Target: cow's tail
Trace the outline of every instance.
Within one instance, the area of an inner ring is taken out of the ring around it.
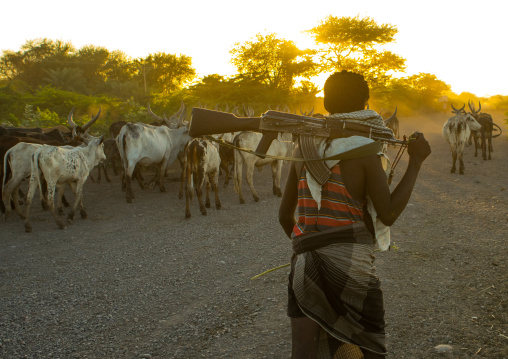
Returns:
[[[31,165],[31,175],[30,182],[32,182],[32,180],[36,180],[38,185],[41,198],[44,198],[43,190],[42,189],[40,172],[41,170],[39,164],[40,151],[36,150],[33,154],[32,156]]]
[[[186,169],[185,167],[186,175],[186,187],[188,195],[191,200],[193,199],[194,186],[193,181],[193,153],[195,148],[196,147],[192,145],[192,142],[189,142],[186,146],[185,152],[186,158]]]
[[[10,163],[10,159],[11,147],[6,153],[4,157],[3,170],[2,188],[2,192],[5,188],[6,180],[7,179],[9,174],[12,172]],[[9,172],[7,171],[10,170]]]
[[[240,183],[241,179],[238,173],[239,169],[240,171],[243,164],[243,158],[241,152],[235,149],[234,150],[234,165],[233,169],[234,175],[233,181],[234,183],[234,189],[235,193],[239,193],[239,191]],[[233,142],[234,146],[239,147],[239,137],[238,135],[234,138]]]

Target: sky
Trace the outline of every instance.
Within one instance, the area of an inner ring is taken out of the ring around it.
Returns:
[[[8,50],[17,51],[27,40],[41,38],[70,42],[78,49],[86,45],[102,46],[111,51],[119,50],[133,58],[144,57],[157,52],[190,56],[199,77],[210,74],[231,75],[237,71],[230,63],[231,56],[229,52],[235,43],[243,43],[250,40],[257,34],[275,33],[281,38],[294,41],[300,49],[315,47],[313,38],[302,32],[316,26],[329,15],[338,17],[351,16],[370,17],[379,24],[392,24],[398,29],[394,43],[382,47],[406,58],[407,69],[400,77],[429,72],[448,84],[455,93],[469,92],[479,96],[508,95],[508,2],[500,0],[439,0],[416,1],[400,0],[345,0],[281,1],[273,0],[239,1],[224,0],[206,1],[183,0],[177,1],[146,0],[142,1],[93,0],[83,1],[41,0],[9,1],[2,5],[2,31],[0,35],[0,51]],[[322,77],[315,82],[321,86]]]

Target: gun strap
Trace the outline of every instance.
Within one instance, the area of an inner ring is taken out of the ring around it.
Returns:
[[[311,174],[318,183],[322,186],[328,180],[332,173],[330,169],[327,166],[324,160],[318,161],[312,160],[314,161],[305,161],[305,167]],[[314,137],[309,135],[300,135],[298,140],[299,144],[300,150],[304,159],[313,159],[320,158],[316,145],[314,141]]]
[[[382,143],[379,141],[375,141],[348,151],[327,157],[321,158],[318,156],[314,158],[298,158],[279,156],[275,156],[259,153],[255,151],[235,146],[221,139],[217,139],[209,135],[203,135],[202,137],[223,146],[248,153],[263,158],[269,158],[279,160],[304,162],[308,163],[316,161],[339,160],[358,158],[380,153],[382,150]]]

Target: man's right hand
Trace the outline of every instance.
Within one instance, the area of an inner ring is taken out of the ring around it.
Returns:
[[[408,153],[411,161],[415,161],[419,164],[423,163],[426,158],[430,155],[431,151],[430,145],[421,132],[413,132],[409,138],[408,143]]]

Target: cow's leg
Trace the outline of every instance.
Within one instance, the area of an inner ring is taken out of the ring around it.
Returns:
[[[127,203],[132,203],[132,201],[134,197],[133,191],[132,190],[131,177],[127,175],[124,176],[125,183],[125,187],[126,199]]]
[[[203,193],[202,189],[203,187],[204,177],[198,173],[194,173],[193,176],[193,180],[195,189],[199,204],[201,214],[203,215],[207,215],[207,211],[205,206],[203,202]]]
[[[221,161],[220,165],[220,169],[224,170],[225,174],[225,178],[223,186],[224,188],[228,188],[227,187],[229,183],[229,177],[230,175],[228,163],[225,161]]]
[[[47,183],[44,177],[41,177],[40,179],[41,183],[42,193],[40,200],[41,200],[41,205],[44,211],[49,209],[49,207],[47,203]]]
[[[257,202],[259,201],[259,197],[254,187],[253,182],[254,165],[252,164],[253,165],[248,165],[246,169],[246,181],[249,186],[251,190],[254,201]]]
[[[141,168],[140,166],[136,166],[132,175],[131,174],[131,178],[134,177],[137,181],[141,189],[146,189],[146,187],[144,183],[144,179],[141,172]]]
[[[219,176],[218,171],[216,171],[211,175],[209,176],[211,184],[212,184],[212,190],[214,191],[215,197],[215,202],[216,208],[217,210],[221,209],[221,205],[218,192],[219,192],[218,188],[220,187],[218,185],[219,181]]]
[[[209,194],[211,186],[209,180],[207,180],[206,183],[206,193],[205,206],[206,208],[210,208],[211,206],[210,202],[210,198]]]
[[[477,157],[478,147],[479,149],[478,136],[477,131],[472,131],[472,135],[474,140],[475,153],[475,157]]]
[[[236,161],[235,159],[234,180],[235,190],[238,194],[239,196],[239,200],[240,204],[244,204],[246,202],[245,201],[242,189],[242,179],[243,173],[242,175],[243,167],[243,162],[241,161]],[[241,158],[241,155],[236,155]]]
[[[191,217],[190,206],[190,201],[192,198],[193,184],[192,169],[190,165],[187,165],[184,171],[185,173],[185,186],[186,208],[186,212],[185,216],[187,219]]]
[[[485,133],[482,128],[480,133],[481,135],[481,144],[482,156],[483,160],[485,160],[487,159],[486,152],[486,140]]]
[[[32,174],[29,183],[29,188],[26,197],[24,210],[25,212],[24,218],[25,217],[24,223],[25,227],[25,231],[29,233],[32,232],[32,227],[30,223],[29,214],[30,207],[37,187],[38,185],[36,176],[33,172]]]
[[[24,220],[25,216],[19,205],[19,191],[20,193],[19,187],[21,186],[21,182],[19,182],[9,194],[9,192],[6,194],[8,198],[12,198],[12,202],[14,205],[14,210],[18,213],[20,218]],[[10,215],[11,209],[10,203],[7,204],[9,204],[5,209],[5,219],[7,219],[7,216]]]
[[[72,182],[69,184],[73,193],[75,194],[75,198],[74,203],[69,214],[67,218],[68,223],[71,223],[73,220],[75,212],[78,206],[80,206],[80,212],[82,219],[87,218],[87,215],[84,207],[82,202],[82,198],[83,182],[80,180],[76,182]]]
[[[158,175],[157,179],[160,189],[161,192],[166,192],[166,189],[164,183],[164,178],[166,170],[166,166],[164,163],[159,169],[159,173],[155,175],[157,176]]]
[[[459,150],[457,155],[459,162],[459,174],[463,175],[464,173],[463,153],[463,148],[462,150]]]
[[[455,173],[456,169],[457,152],[457,150],[453,148],[452,149],[452,164],[451,173]]]
[[[16,186],[15,182],[19,182],[12,176],[9,181],[5,183],[2,189],[2,211],[4,214],[4,220],[7,220],[11,213],[11,198],[16,209],[16,205],[19,209],[19,203],[13,202],[15,201],[13,193],[20,187]],[[16,195],[17,198],[17,192]],[[1,182],[1,177],[0,180]]]
[[[280,186],[280,181],[282,166],[282,161],[280,160],[276,160],[271,163],[272,174],[273,190],[273,194],[279,197],[282,197],[282,192]]]
[[[47,202],[48,208],[51,212],[54,218],[56,223],[60,229],[64,229],[66,227],[64,222],[62,218],[58,212],[55,208],[54,199],[56,193],[57,185],[56,180],[54,181],[47,181]]]
[[[58,211],[59,215],[63,215],[64,211],[63,210],[63,202],[65,189],[65,185],[58,185],[57,188],[56,192],[57,196],[57,203],[56,210]]]
[[[492,134],[491,132],[487,134],[487,138],[488,148],[487,146],[488,152],[488,160],[491,160],[491,152],[493,152],[492,143]]]
[[[19,214],[20,218],[23,219],[25,218],[20,206],[19,194],[23,195],[23,194],[20,190],[21,182],[17,184],[17,185],[12,192],[12,199],[14,206],[15,211]],[[6,216],[7,214],[7,209],[6,211]],[[10,207],[9,205],[9,209],[10,211]]]

